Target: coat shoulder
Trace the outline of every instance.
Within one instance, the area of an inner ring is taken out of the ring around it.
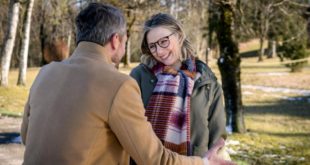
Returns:
[[[146,69],[147,66],[144,64],[140,63],[139,65],[135,67],[131,70],[131,74],[139,74],[140,72],[140,74],[146,71],[147,67]]]
[[[211,69],[207,64],[200,60],[196,60],[196,65],[197,71],[201,73],[201,74],[206,76],[206,78],[211,80],[213,81],[217,81],[217,78],[214,73]]]
[[[130,76],[136,79],[143,76],[151,73],[147,66],[144,64],[140,63],[140,64],[132,69],[130,73]]]

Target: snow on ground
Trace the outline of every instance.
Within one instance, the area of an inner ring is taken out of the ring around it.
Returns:
[[[268,72],[266,73],[257,73],[254,75],[265,76],[284,76],[290,74],[287,72]]]
[[[279,87],[271,87],[255,85],[242,85],[242,89],[251,89],[260,90],[266,92],[272,93],[274,92],[285,93],[289,93],[298,94],[304,96],[310,96],[310,90],[298,89],[283,88]]]

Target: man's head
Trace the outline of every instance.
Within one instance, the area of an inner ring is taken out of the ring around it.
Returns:
[[[125,52],[125,44],[127,39],[126,32],[126,22],[122,12],[118,9],[110,5],[98,3],[91,3],[79,13],[76,19],[77,35],[77,44],[82,41],[94,42],[102,46],[107,46],[105,45],[110,44],[112,48],[115,52],[112,57],[112,61],[116,63],[121,59]]]

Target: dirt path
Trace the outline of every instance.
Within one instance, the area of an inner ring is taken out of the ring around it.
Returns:
[[[24,150],[24,146],[21,144],[15,144],[11,143],[13,144],[0,144],[0,165],[21,165],[22,163],[23,156]],[[2,135],[9,133],[18,133],[20,128],[21,120],[21,118],[17,118],[7,117],[0,116],[0,139],[2,139],[5,137]]]

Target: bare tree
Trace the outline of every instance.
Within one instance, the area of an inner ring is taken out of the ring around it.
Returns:
[[[19,0],[10,0],[10,3],[9,7],[10,7],[8,15],[8,22],[9,22],[7,31],[6,36],[4,40],[4,47],[2,52],[1,71],[1,86],[8,86],[9,82],[8,81],[10,64],[12,56],[13,49],[15,41],[17,28],[18,23],[19,19],[19,10],[20,4]]]
[[[30,32],[31,20],[32,10],[34,2],[34,0],[29,0],[27,3],[26,14],[24,19],[23,28],[23,35],[22,44],[20,52],[20,58],[19,69],[19,73],[17,85],[23,85],[23,87],[26,83],[26,79],[27,63],[29,48]]]
[[[127,29],[126,29],[128,40],[126,44],[126,51],[123,60],[124,66],[127,67],[130,65],[132,53],[132,48],[134,43],[130,42],[132,41],[133,34],[134,35],[138,28],[138,26],[141,26],[147,17],[151,12],[149,11],[154,11],[158,8],[159,4],[159,0],[147,0],[149,1],[143,0],[126,0],[128,1],[120,0],[111,0],[107,2],[109,2],[113,5],[117,6],[123,10],[127,21]],[[118,63],[117,66],[115,67],[118,67]],[[152,6],[152,8],[149,7]]]
[[[9,6],[8,8],[9,4],[9,1],[0,1],[0,26],[3,27],[7,24],[7,17]],[[2,52],[4,37],[6,28],[0,28],[0,53]],[[1,58],[1,53],[0,56]]]

